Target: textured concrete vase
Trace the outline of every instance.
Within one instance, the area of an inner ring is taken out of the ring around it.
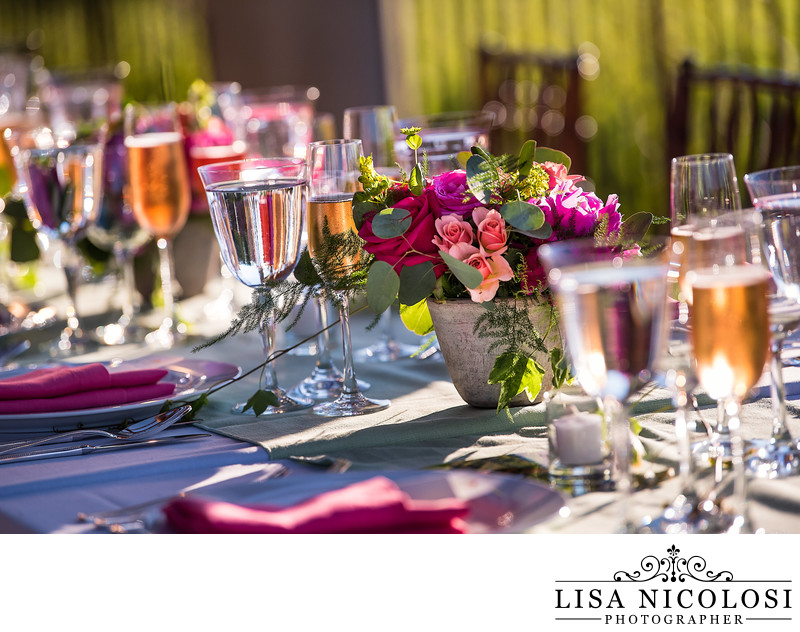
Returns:
[[[476,321],[485,310],[483,306],[468,299],[460,299],[439,303],[430,298],[428,305],[439,345],[452,380],[461,398],[471,406],[479,408],[496,408],[500,392],[500,385],[488,385],[488,378],[500,349],[489,352],[493,339],[489,337],[481,338],[473,330]],[[538,354],[534,357],[545,370],[542,388],[534,403],[540,401],[543,393],[552,387],[552,374],[549,358],[546,354]],[[510,406],[524,406],[532,403],[524,392],[510,401]],[[537,331],[546,331],[547,322],[543,322],[542,327],[537,327]]]

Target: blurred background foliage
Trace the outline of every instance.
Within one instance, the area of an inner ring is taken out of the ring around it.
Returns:
[[[667,108],[672,96],[677,68],[687,56],[699,64],[743,64],[800,74],[800,3],[795,0],[339,0],[352,8],[378,5],[385,74],[382,94],[405,116],[482,107],[479,85],[479,49],[584,55],[582,111],[597,124],[588,132],[586,169],[601,196],[618,193],[626,214],[645,209],[661,215],[668,214]],[[148,100],[162,97],[165,88],[181,98],[194,78],[216,80],[208,32],[215,26],[205,19],[209,5],[220,0],[0,0],[0,41],[22,41],[51,68],[128,63],[127,92],[130,98]],[[309,48],[304,62],[312,67],[319,50],[328,55],[336,49],[318,41],[319,49]],[[342,67],[342,86],[359,79]],[[302,36],[303,24],[283,24]],[[252,59],[250,63],[269,65],[268,59]],[[346,33],[358,45],[358,32]],[[270,37],[265,23],[264,37]]]

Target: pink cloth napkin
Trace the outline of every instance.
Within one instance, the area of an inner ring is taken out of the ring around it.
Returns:
[[[332,491],[323,493],[290,507],[255,505],[247,506],[192,497],[178,498],[169,503],[162,509],[172,530],[179,533],[229,534],[330,533],[466,533],[467,527],[463,519],[468,512],[468,507],[463,501],[452,498],[437,500],[413,500],[393,482],[383,477],[375,477]]]
[[[153,369],[110,372],[102,364],[95,363],[86,365],[57,367],[38,369],[29,373],[0,380],[0,414],[16,414],[64,411],[117,405],[170,396],[174,392],[175,384],[158,382],[169,372],[165,369]]]

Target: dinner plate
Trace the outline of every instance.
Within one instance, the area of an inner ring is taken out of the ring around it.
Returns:
[[[336,474],[295,474],[254,485],[252,491],[244,497],[232,498],[225,493],[204,494],[202,489],[196,490],[196,494],[242,504],[265,504],[279,506],[290,506],[322,493],[335,490],[377,476],[383,476],[393,481],[412,498],[422,500],[435,500],[447,498],[458,498],[466,503],[470,510],[466,520],[470,533],[512,533],[521,532],[557,515],[566,504],[565,497],[559,492],[539,483],[515,475],[476,472],[467,470],[391,470],[387,471],[355,471]]]
[[[167,400],[191,400],[213,385],[228,381],[238,376],[241,370],[235,365],[207,360],[160,357],[146,357],[111,365],[108,370],[115,371],[156,368],[165,368],[169,372],[161,381],[176,384],[175,390],[171,396],[119,405],[87,409],[41,413],[0,415],[0,435],[4,440],[19,436],[28,436],[40,433],[60,432],[82,428],[94,428],[120,424],[127,419],[141,419],[157,413]],[[30,366],[12,372],[17,375],[43,366]]]

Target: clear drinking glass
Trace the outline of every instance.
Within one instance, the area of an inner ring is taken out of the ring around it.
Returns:
[[[745,487],[744,444],[740,431],[742,401],[763,374],[770,350],[770,317],[769,313],[770,275],[763,263],[760,247],[760,215],[755,211],[745,211],[726,225],[721,219],[701,227],[693,233],[692,238],[702,255],[691,259],[686,275],[691,294],[689,311],[692,355],[700,385],[713,399],[723,403],[728,419],[733,477],[733,493],[728,503],[727,517],[720,515],[719,531],[742,531],[745,527]],[[718,458],[714,463],[716,472],[715,481],[722,483],[723,460]]]
[[[324,242],[325,227],[333,235],[356,231],[353,218],[352,203],[354,193],[358,190],[359,162],[362,152],[360,140],[337,139],[311,143],[308,148],[307,161],[309,170],[308,237],[310,254],[313,260],[319,258]],[[343,291],[336,296],[339,305],[344,361],[342,392],[337,399],[314,406],[314,413],[326,416],[349,416],[375,412],[387,408],[391,403],[387,400],[370,400],[360,392],[355,375],[349,320],[349,298],[347,292]],[[347,275],[347,266],[356,262],[343,261],[342,275]]]
[[[24,201],[28,215],[35,229],[47,238],[58,242],[61,246],[60,266],[65,273],[67,293],[66,325],[50,352],[55,355],[70,355],[85,349],[88,339],[82,330],[75,303],[83,262],[76,244],[97,215],[102,193],[103,145],[103,129],[85,139],[56,137],[50,127],[41,126],[31,130],[15,130],[10,135],[12,150],[19,178],[18,189]]]
[[[458,153],[470,150],[472,146],[479,145],[490,152],[490,132],[495,116],[493,112],[485,111],[466,111],[462,112],[447,112],[401,119],[400,128],[417,127],[422,128],[422,145],[419,150],[419,155],[426,154],[428,159],[429,176],[433,177],[442,173],[461,168],[456,158]],[[400,164],[408,174],[414,168],[414,153],[406,145],[404,136],[396,139],[396,150]]]
[[[306,165],[302,158],[268,158],[221,163],[200,167],[199,172],[206,190],[213,224],[224,262],[236,278],[245,285],[252,288],[263,286],[265,282],[285,279],[292,273],[300,253],[300,242],[307,197]],[[311,407],[313,400],[289,396],[279,387],[273,362],[266,364],[263,374],[261,389],[271,391],[277,398],[279,404],[267,407],[263,414],[277,414]],[[260,326],[265,359],[273,355],[276,325],[274,315],[268,312]],[[234,412],[254,414],[251,409],[245,410],[246,402],[234,406]]]
[[[364,156],[372,156],[373,165],[378,172],[391,177],[400,177],[395,150],[395,142],[400,130],[396,107],[389,105],[349,107],[344,111],[343,124],[343,134],[345,139],[361,139]],[[359,361],[370,362],[388,362],[410,357],[418,348],[395,340],[393,328],[393,316],[391,308],[384,311],[380,317],[380,338],[377,343],[356,351],[355,356]]]
[[[555,295],[568,353],[575,376],[587,395],[602,398],[610,435],[612,478],[621,499],[623,530],[631,530],[632,526],[628,503],[632,488],[630,468],[630,431],[627,412],[627,400],[649,381],[666,344],[665,309],[667,268],[658,252],[646,257],[623,253],[616,249],[597,244],[593,239],[580,239],[543,244],[538,250],[539,257],[548,273],[548,280]]]
[[[798,238],[800,227],[800,167],[795,166],[762,171],[745,175],[745,182],[754,203],[761,212],[766,263],[772,274],[774,283],[770,298],[770,310],[772,334],[772,353],[770,365],[773,424],[771,437],[767,440],[751,441],[748,447],[746,463],[749,472],[759,477],[778,478],[800,474],[800,446],[788,428],[782,354],[787,337],[800,329],[800,244]]]
[[[162,322],[159,328],[146,336],[147,343],[157,347],[170,348],[184,333],[177,320],[175,307],[174,266],[172,251],[172,241],[188,220],[191,200],[189,174],[181,127],[176,103],[154,105],[130,104],[125,108],[124,127],[128,166],[129,199],[132,210],[141,227],[156,240],[159,253],[161,285],[164,305]]]
[[[672,159],[670,185],[671,233],[672,240],[669,278],[672,298],[677,301],[677,317],[671,322],[672,340],[667,352],[672,354],[678,378],[673,386],[676,390],[677,422],[682,424],[686,417],[687,405],[697,381],[691,370],[689,348],[686,344],[687,335],[688,305],[685,279],[686,259],[689,255],[690,237],[697,223],[711,219],[742,208],[733,156],[728,153],[683,155]],[[715,434],[720,441],[713,445],[707,440],[690,446],[690,453],[681,455],[681,471],[690,468],[689,460],[694,456],[708,462],[717,455],[730,460],[730,443],[726,417],[722,402],[718,406]],[[681,429],[677,429],[680,437],[685,432]]]

